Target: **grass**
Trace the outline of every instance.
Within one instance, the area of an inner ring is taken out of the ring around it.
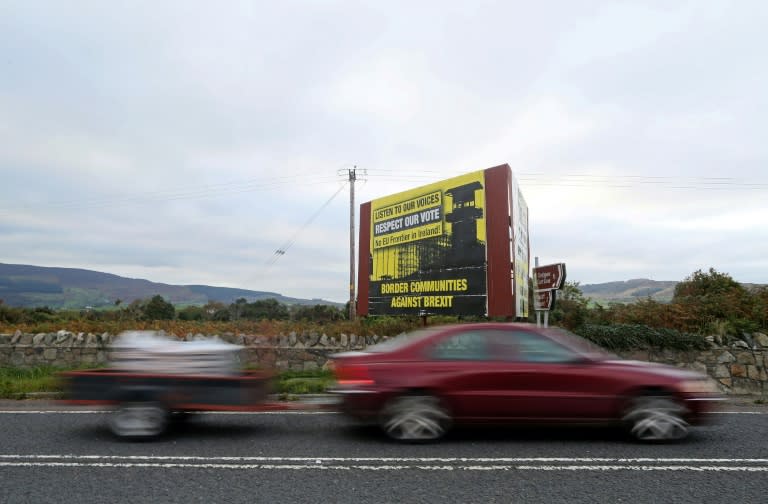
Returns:
[[[57,374],[68,369],[64,369],[48,366],[39,366],[31,368],[0,367],[0,399],[22,399],[33,397],[37,393],[60,393],[64,391]],[[280,373],[276,377],[275,390],[282,399],[291,399],[298,395],[307,394],[324,393],[333,382],[334,378],[331,372],[326,370],[316,370],[299,372],[291,371]]]
[[[287,396],[305,394],[311,394],[324,393],[332,384],[334,380],[333,375],[330,371],[324,370],[315,370],[317,371],[285,372],[279,374],[276,383],[276,392],[282,396]]]
[[[63,369],[45,366],[26,369],[18,368],[0,368],[0,398],[6,399],[10,398],[19,399],[25,398],[32,394],[44,392],[52,392],[56,393],[62,391],[62,387],[56,375]]]

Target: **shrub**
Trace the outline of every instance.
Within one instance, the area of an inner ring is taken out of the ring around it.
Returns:
[[[710,347],[709,342],[700,335],[680,332],[674,329],[660,328],[653,328],[646,325],[633,324],[597,325],[586,324],[574,332],[604,348],[610,350],[625,350],[655,348],[660,349],[691,350],[703,350]]]

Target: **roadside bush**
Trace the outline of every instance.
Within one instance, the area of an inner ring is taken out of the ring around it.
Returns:
[[[759,318],[761,300],[759,295],[754,295],[743,286],[734,280],[727,274],[718,272],[711,267],[707,273],[698,270],[676,285],[671,305],[677,306],[688,316],[685,320],[681,320],[682,330],[712,332],[714,327],[724,328],[728,335],[740,336],[744,332],[753,332],[760,327]],[[726,325],[719,325],[724,321]]]
[[[360,326],[363,330],[361,335],[378,335],[395,336],[399,334],[413,330],[423,325],[422,321],[419,317],[411,316],[396,317],[390,316],[377,316],[373,317],[368,317],[360,319]]]
[[[578,282],[565,282],[563,288],[556,293],[556,300],[553,309],[550,313],[550,323],[560,325],[568,329],[573,330],[582,326],[587,322],[589,314],[588,306],[589,300],[583,296]]]
[[[627,350],[652,348],[659,349],[690,350],[703,350],[710,347],[709,342],[701,335],[680,332],[674,329],[660,328],[653,328],[646,325],[633,324],[597,325],[587,324],[573,332],[608,350]]]
[[[17,324],[22,322],[24,318],[24,309],[6,306],[0,303],[0,323],[9,324]]]
[[[341,309],[332,306],[315,304],[317,305],[300,305],[292,307],[290,316],[293,320],[312,321],[322,324],[346,319],[345,314]]]

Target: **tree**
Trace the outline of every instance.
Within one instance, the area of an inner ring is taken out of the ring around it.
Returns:
[[[752,294],[755,299],[754,314],[753,318],[763,330],[768,329],[768,286],[762,286],[755,289],[755,290]]]
[[[247,304],[247,299],[240,297],[242,298],[237,299],[234,303],[229,306],[231,316],[231,320],[237,321],[242,315],[243,311]]]
[[[129,320],[138,320],[144,317],[144,310],[147,302],[135,298],[124,310]]]
[[[736,292],[740,295],[747,292],[743,286],[731,278],[728,274],[717,272],[714,268],[710,268],[707,274],[698,270],[677,284],[674,291],[673,302],[682,302],[689,298],[706,299],[715,299]]]
[[[206,313],[204,307],[196,306],[188,306],[178,311],[178,319],[185,321],[199,321],[206,320]]]
[[[758,323],[753,319],[759,298],[750,294],[748,290],[725,273],[720,273],[711,267],[708,272],[696,271],[684,280],[676,285],[671,304],[680,306],[689,319],[688,326],[683,330],[692,331],[711,331],[738,334],[745,331],[750,332],[758,329]]]
[[[292,318],[295,320],[305,320],[317,322],[329,322],[344,319],[346,314],[348,314],[348,310],[342,313],[338,308],[328,305],[317,304],[312,306],[306,305],[296,306],[292,311]]]
[[[175,308],[170,302],[165,301],[163,297],[159,295],[154,295],[144,309],[144,317],[149,320],[173,320],[175,316]]]
[[[557,291],[555,305],[550,315],[552,323],[559,323],[569,329],[576,329],[586,323],[588,312],[588,306],[589,300],[585,298],[579,286],[580,282],[572,282],[566,281],[562,288]]]
[[[286,305],[279,303],[274,297],[269,299],[259,300],[249,303],[242,307],[242,311],[241,316],[249,320],[260,320],[264,319],[271,320],[286,320],[290,317]]]
[[[209,320],[222,321],[230,321],[230,313],[228,307],[224,304],[220,302],[216,301],[210,301],[203,306],[203,310],[205,314],[205,318]]]

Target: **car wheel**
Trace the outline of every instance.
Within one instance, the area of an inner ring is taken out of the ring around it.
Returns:
[[[451,423],[451,418],[447,411],[442,405],[438,398],[430,396],[408,395],[395,398],[386,405],[382,413],[381,427],[390,438],[402,441],[409,441],[414,442],[435,440],[441,438],[447,431]]]
[[[156,437],[164,432],[168,424],[169,412],[162,404],[155,402],[123,402],[112,414],[110,420],[110,428],[116,436],[127,439],[148,439]]]
[[[632,436],[639,441],[671,441],[685,438],[689,434],[688,423],[683,419],[687,409],[673,398],[660,396],[643,396],[634,399],[623,418]]]

